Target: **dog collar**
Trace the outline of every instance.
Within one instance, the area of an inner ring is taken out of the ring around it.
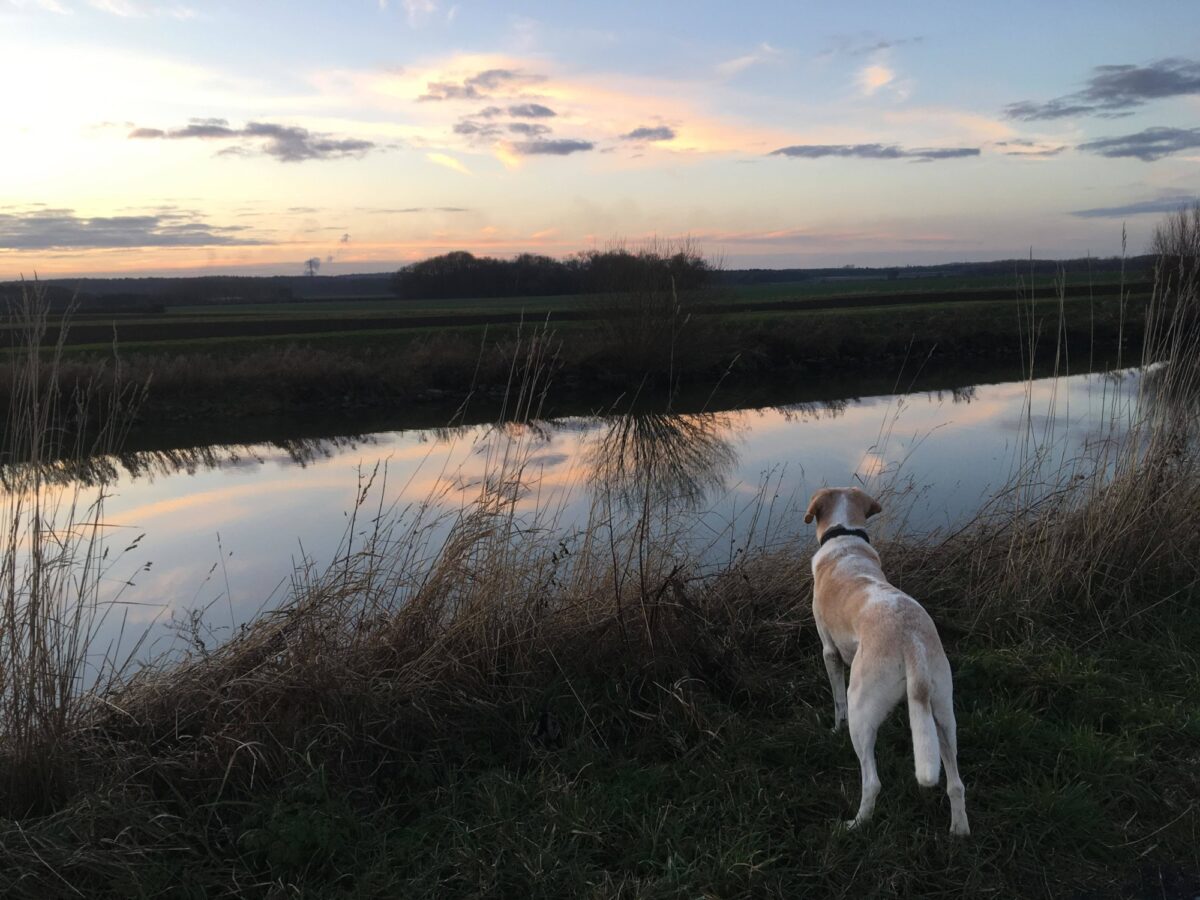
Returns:
[[[862,529],[852,529],[842,525],[837,525],[825,531],[820,540],[820,545],[823,546],[828,541],[834,538],[844,536],[851,536],[860,538],[870,545],[870,541],[866,531]]]

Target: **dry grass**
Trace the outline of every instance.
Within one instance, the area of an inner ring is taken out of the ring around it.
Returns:
[[[53,347],[48,365],[39,356],[48,321],[48,305],[37,287],[23,292],[20,301],[10,312],[24,343],[18,353],[24,364],[15,370],[4,444],[2,514],[6,528],[0,550],[0,712],[7,763],[0,772],[0,795],[6,808],[20,812],[49,808],[67,792],[76,750],[71,739],[95,713],[94,698],[87,689],[99,680],[100,691],[111,686],[112,666],[92,659],[95,630],[110,610],[103,585],[109,549],[103,521],[104,485],[94,491],[82,486],[61,488],[55,474],[72,460],[110,451],[121,442],[139,391],[120,388],[108,394],[108,407],[101,412],[105,426],[88,439],[83,429],[72,425],[89,420],[94,393],[86,388],[63,397],[56,376],[63,345]]]

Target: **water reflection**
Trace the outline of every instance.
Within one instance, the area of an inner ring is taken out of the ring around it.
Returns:
[[[398,432],[282,438],[265,441],[126,450],[115,454],[51,460],[38,465],[40,478],[53,485],[94,487],[121,481],[142,481],[153,484],[155,480],[216,470],[253,470],[270,463],[303,469],[346,454],[391,443],[391,436],[402,434],[418,444],[433,447],[448,447],[465,441],[472,444],[474,455],[489,457],[519,445],[552,447],[557,435],[579,439],[578,453],[540,452],[527,461],[546,468],[567,463],[586,467],[583,478],[596,493],[639,502],[677,498],[693,504],[712,492],[723,488],[738,462],[737,435],[752,429],[751,419],[778,418],[787,423],[802,424],[841,419],[852,409],[872,402],[855,399],[792,402],[746,410],[676,414],[650,412],[499,423],[484,426],[460,424]],[[978,385],[934,391],[927,395],[939,403],[968,404],[977,398]],[[0,462],[0,486],[10,490],[30,474],[28,462]],[[461,471],[450,477],[460,491],[473,484]]]
[[[481,425],[142,450],[43,467],[44,478],[61,485],[108,485],[105,517],[117,552],[143,531],[147,538],[116,565],[113,581],[125,590],[130,624],[164,621],[215,601],[229,628],[245,621],[277,592],[297,561],[325,564],[354,525],[346,514],[357,503],[362,474],[378,471],[379,515],[406,508],[467,509],[483,493],[504,499],[515,516],[538,516],[566,535],[600,521],[617,530],[649,508],[691,528],[687,540],[706,546],[720,533],[725,554],[748,541],[763,501],[773,504],[771,540],[805,547],[812,534],[791,516],[817,486],[861,481],[874,490],[902,476],[920,488],[888,508],[883,524],[912,536],[952,527],[974,513],[1025,458],[1031,432],[1069,457],[1113,430],[1113,420],[1144,396],[1182,422],[1196,417],[1195,395],[1180,394],[1168,382],[1125,372],[1116,376],[1086,376],[834,401],[797,403],[672,416],[651,413],[577,417],[521,424]],[[0,466],[3,484],[20,483],[18,465]]]
[[[843,415],[854,401],[849,399],[823,401],[805,401],[788,404],[777,405],[770,408],[781,414],[787,422],[802,422],[815,421],[821,419],[835,419]]]
[[[1141,402],[1147,410],[1153,438],[1162,441],[1169,453],[1182,457],[1184,450],[1196,443],[1200,438],[1200,366],[1196,359],[1181,359],[1152,369],[1143,376]]]
[[[92,488],[125,478],[153,483],[157,478],[182,474],[194,475],[202,470],[253,468],[272,462],[303,468],[359,447],[377,444],[379,439],[373,435],[350,435],[316,438],[283,439],[263,444],[219,444],[178,448],[125,451],[115,454],[51,460],[36,465],[37,473],[45,483],[58,486],[79,485]],[[9,491],[33,474],[29,461],[0,463],[0,484]]]
[[[612,416],[605,422],[602,431],[586,447],[583,456],[593,491],[605,497],[615,497],[628,506],[667,503],[677,499],[694,506],[711,493],[722,490],[739,457],[733,443],[736,432],[734,417],[727,413],[706,413],[686,415],[640,413]]]

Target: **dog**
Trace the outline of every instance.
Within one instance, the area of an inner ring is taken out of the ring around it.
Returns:
[[[951,811],[950,834],[957,836],[969,835],[964,786],[957,765],[956,721],[953,710],[951,670],[933,621],[922,606],[888,582],[864,526],[870,517],[882,511],[880,504],[865,492],[853,487],[820,489],[813,496],[803,521],[809,525],[815,520],[820,547],[812,558],[814,618],[834,699],[834,733],[848,721],[853,746],[860,761],[862,793],[857,814],[847,827],[856,828],[870,819],[880,787],[874,753],[878,727],[906,694],[918,783],[925,787],[937,785],[941,766],[945,767]],[[843,663],[850,665],[848,693]]]

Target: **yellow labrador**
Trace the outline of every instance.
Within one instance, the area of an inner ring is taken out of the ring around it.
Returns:
[[[917,781],[925,787],[937,785],[941,765],[945,766],[951,810],[951,835],[969,835],[964,786],[957,767],[956,724],[953,710],[951,670],[933,622],[922,606],[887,581],[864,527],[868,518],[882,511],[879,503],[858,488],[825,488],[813,494],[804,522],[816,521],[820,548],[812,558],[814,585],[813,612],[834,697],[835,732],[848,720],[853,745],[860,761],[862,789],[860,808],[849,826],[853,828],[869,820],[880,788],[874,752],[878,727],[903,696],[907,695]],[[842,662],[850,665],[849,694]]]

